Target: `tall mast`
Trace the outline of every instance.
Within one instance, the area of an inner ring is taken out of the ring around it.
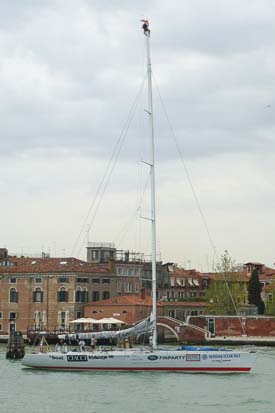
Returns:
[[[155,176],[154,135],[153,112],[152,84],[152,71],[151,67],[150,46],[150,36],[149,23],[146,19],[143,26],[144,32],[146,37],[147,53],[147,69],[148,91],[148,105],[149,125],[151,140],[151,160],[150,164],[151,186],[151,217],[152,255],[152,308],[153,330],[153,336],[152,345],[155,350],[157,347],[157,316],[156,285],[156,230],[155,207]]]

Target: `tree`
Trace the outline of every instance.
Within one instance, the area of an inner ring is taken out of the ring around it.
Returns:
[[[207,301],[209,302],[209,312],[214,314],[235,315],[239,306],[246,303],[247,295],[247,288],[246,283],[239,271],[234,259],[230,257],[228,252],[226,249],[215,268],[215,275],[211,282],[206,294]]]
[[[256,305],[258,309],[258,313],[261,314],[259,315],[264,314],[265,308],[264,302],[263,302],[261,297],[262,285],[260,282],[259,277],[259,271],[258,269],[254,269],[249,280],[247,289],[248,293],[248,303]]]
[[[230,258],[229,253],[226,249],[224,252],[224,254],[222,254],[220,260],[216,265],[214,271],[221,274],[222,273],[225,275],[236,272],[238,271],[237,266],[235,261],[231,256]]]

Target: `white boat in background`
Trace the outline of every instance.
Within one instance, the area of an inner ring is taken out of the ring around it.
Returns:
[[[155,211],[155,178],[154,155],[154,139],[153,116],[151,71],[150,46],[150,34],[148,21],[144,21],[143,27],[146,38],[147,50],[148,99],[148,108],[147,112],[149,116],[151,135],[152,158],[150,163],[151,181],[151,211],[152,239],[152,312],[150,321],[144,322],[141,327],[138,323],[136,330],[129,329],[119,332],[125,337],[129,337],[135,334],[140,334],[145,331],[152,331],[152,344],[150,348],[118,349],[114,350],[98,349],[88,351],[84,349],[75,351],[68,351],[66,347],[57,351],[47,351],[46,347],[42,345],[40,351],[26,354],[22,362],[23,366],[39,369],[56,370],[72,370],[135,371],[168,371],[196,373],[251,373],[256,360],[256,354],[252,351],[241,351],[213,348],[183,346],[177,349],[160,349],[157,344],[156,291],[156,234]]]

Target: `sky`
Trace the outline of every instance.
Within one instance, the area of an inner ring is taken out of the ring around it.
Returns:
[[[0,206],[1,215],[0,244],[14,254],[31,255],[47,252],[54,256],[72,256],[85,259],[87,242],[114,242],[117,248],[150,254],[150,208],[148,187],[150,148],[147,108],[146,71],[146,40],[141,28],[140,19],[150,19],[151,37],[150,42],[152,63],[155,141],[157,252],[160,259],[203,271],[211,271],[225,249],[237,263],[256,261],[273,267],[275,259],[275,8],[274,0],[152,0],[133,2],[122,0],[24,0],[1,3],[0,30]]]

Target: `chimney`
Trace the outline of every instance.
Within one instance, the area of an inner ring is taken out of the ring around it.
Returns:
[[[108,265],[109,269],[110,272],[114,272],[115,268],[114,261],[115,260],[109,259]]]

